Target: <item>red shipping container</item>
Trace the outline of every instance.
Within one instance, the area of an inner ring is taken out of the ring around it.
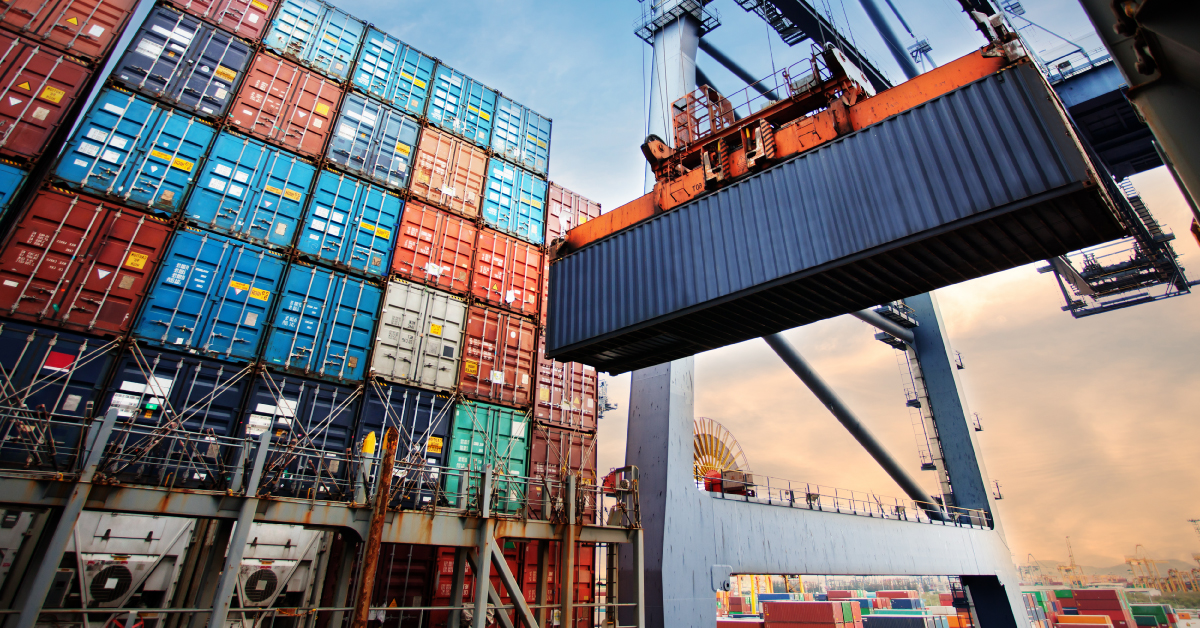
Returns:
[[[437,546],[384,543],[380,547],[379,560],[373,581],[373,589],[371,606],[382,607],[392,604],[402,607],[417,606],[427,606],[431,596],[433,582],[436,572],[435,558]],[[415,620],[417,612],[408,612],[405,617]]]
[[[0,314],[45,323],[57,323],[67,328],[96,335],[119,335],[129,330],[172,229],[157,219],[114,204],[75,194],[42,190],[15,227],[0,253]]]
[[[939,593],[939,606],[953,606],[953,594],[947,593]]]
[[[841,590],[828,590],[827,595],[828,599],[832,600],[837,599],[849,599],[855,596],[855,591]]]
[[[450,606],[452,592],[455,555],[455,547],[442,547],[437,550],[436,569],[436,584],[432,594],[431,606]],[[473,569],[468,562],[465,567],[463,606],[473,605],[475,591]],[[509,569],[519,581],[521,564],[518,545],[503,550]],[[510,598],[499,576],[493,563],[491,567],[491,584],[496,590],[504,604],[510,604]],[[450,611],[434,611],[427,615],[429,628],[439,628],[447,626]],[[515,619],[515,610],[509,612],[510,619]]]
[[[534,479],[547,478],[550,488],[548,496],[553,504],[561,502],[567,491],[563,482],[567,473],[576,474],[581,485],[593,486],[597,484],[597,462],[596,435],[535,424],[532,429],[530,444],[530,474]],[[536,483],[530,487],[530,508],[535,518],[543,518],[543,493],[546,489],[542,484]],[[576,511],[582,516],[584,523],[595,524],[596,504],[590,500]]]
[[[471,143],[429,127],[423,127],[414,166],[414,170],[409,188],[413,195],[432,204],[470,218],[478,218],[480,211],[480,198],[487,175],[487,156],[485,152]]]
[[[533,323],[514,314],[474,305],[469,307],[465,329],[465,348],[459,378],[459,392],[472,399],[522,408],[528,407],[531,400],[531,377],[535,365],[536,339],[536,328]]]
[[[133,0],[13,0],[0,11],[0,20],[4,27],[66,53],[92,61],[97,60],[105,55],[121,32],[137,2]]]
[[[1080,601],[1085,600],[1108,600],[1119,601],[1119,595],[1115,589],[1083,589],[1072,591],[1073,598]]]
[[[260,41],[271,20],[277,0],[168,0],[173,4],[189,13],[213,23],[241,37],[256,43]]]
[[[876,591],[876,597],[897,598],[906,599],[904,598],[913,599],[919,597],[918,591],[913,590],[890,590],[886,591]]]
[[[551,181],[549,185],[546,224],[545,243],[550,244],[555,239],[562,236],[572,228],[600,216],[602,212],[600,204],[579,195]]]
[[[318,74],[301,68],[295,64],[270,54],[259,53],[250,68],[229,114],[229,122],[245,132],[290,150],[313,157],[322,157],[342,96],[342,88]]]
[[[28,162],[36,160],[43,152],[51,138],[75,102],[79,91],[86,85],[91,71],[75,59],[23,38],[0,31],[0,83],[3,87],[0,97],[0,154]]]
[[[410,200],[405,206],[399,226],[400,237],[393,255],[392,272],[405,278],[417,281],[455,294],[464,295],[470,291],[470,282],[475,245],[478,238],[478,226],[464,219],[415,201]]]
[[[1077,607],[1081,612],[1085,610],[1106,610],[1121,611],[1123,607],[1118,599],[1076,598]]]
[[[473,267],[471,293],[477,300],[536,320],[542,300],[544,255],[539,247],[489,229],[479,230]]]
[[[718,619],[717,622],[717,628],[751,628],[757,626],[765,626],[764,622],[760,620],[746,621],[748,620],[740,620]]]
[[[523,549],[524,557],[522,565],[523,576],[521,582],[526,602],[531,605],[536,603],[538,586],[538,565],[540,548],[539,543],[548,542],[547,594],[546,604],[561,604],[559,562],[561,547],[560,542],[530,541]],[[596,551],[594,545],[578,544],[576,548],[574,599],[576,604],[590,604],[598,601],[594,596],[596,578],[595,561]],[[574,621],[569,625],[581,628],[592,628],[593,608],[575,608]]]
[[[842,603],[836,602],[804,601],[766,601],[762,603],[764,620],[769,624],[778,622],[813,623],[828,625],[841,623],[843,619],[843,612]]]
[[[534,417],[538,423],[588,432],[595,432],[597,428],[597,404],[598,374],[594,367],[577,363],[563,363],[545,357],[545,337],[543,332],[539,337],[537,356],[538,362],[536,382],[537,389],[534,404]]]

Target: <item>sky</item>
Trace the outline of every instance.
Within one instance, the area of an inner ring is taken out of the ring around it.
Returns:
[[[999,509],[1015,559],[1064,560],[1068,535],[1080,563],[1100,566],[1118,564],[1141,543],[1152,556],[1188,560],[1200,543],[1187,518],[1200,518],[1200,467],[1195,462],[1200,443],[1200,296],[1187,296],[1079,320],[1061,311],[1062,297],[1052,275],[1038,274],[1035,264],[947,288],[937,292],[953,346],[964,355],[967,401],[984,422],[980,442],[990,475],[1002,485]],[[641,195],[645,164],[638,148],[645,134],[650,49],[631,33],[645,5],[633,0],[506,0],[502,2],[386,0],[335,1],[345,9],[553,119],[550,178],[612,209]],[[892,495],[902,493],[759,339],[698,355],[696,411],[724,423],[737,437],[757,474]],[[843,316],[785,334],[913,473],[919,466],[895,352],[872,338],[873,330],[858,320]],[[808,45],[787,48],[761,21],[729,0],[715,0],[723,24],[706,38],[760,77],[809,56]],[[966,54],[984,43],[955,0],[894,0],[918,38],[927,38],[939,64]],[[1174,245],[1200,279],[1200,249],[1188,233],[1188,211],[1169,176],[1161,168],[1133,179],[1157,218],[1180,234]],[[856,0],[813,0],[895,82],[904,78]],[[1100,44],[1075,0],[1028,0],[1026,17],[1090,50]],[[601,421],[600,469],[623,465],[629,375],[610,378],[610,397],[622,406]],[[1070,47],[1044,30],[1029,29],[1024,32],[1046,58],[1060,55]],[[699,65],[724,93],[740,90],[738,80],[701,53]],[[936,479],[928,471],[920,477],[932,492]]]

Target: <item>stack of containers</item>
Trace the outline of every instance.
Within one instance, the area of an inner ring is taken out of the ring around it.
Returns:
[[[1076,602],[1079,616],[1098,616],[1107,617],[1115,628],[1131,628],[1136,625],[1132,614],[1127,604],[1117,589],[1080,589],[1073,591],[1073,596]]]
[[[763,619],[766,628],[815,628],[819,626],[827,626],[831,628],[862,628],[863,621],[858,604],[844,601],[768,601],[763,603]]]

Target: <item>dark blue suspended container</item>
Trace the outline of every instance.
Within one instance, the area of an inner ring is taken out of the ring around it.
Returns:
[[[224,131],[217,137],[184,212],[184,218],[196,225],[275,248],[289,247],[295,237],[297,225],[308,197],[315,171],[312,163],[294,154],[241,135]]]
[[[304,215],[300,236],[294,245],[298,251],[326,264],[375,276],[386,276],[389,272],[397,229],[405,202],[396,194],[352,176],[324,169],[318,178],[312,201]]]
[[[113,79],[134,90],[207,118],[219,118],[226,113],[253,55],[253,49],[249,44],[222,30],[168,7],[162,5],[153,8],[111,75]]]
[[[494,152],[508,161],[542,176],[547,176],[552,124],[551,120],[516,102],[501,96],[496,107],[491,138],[491,147]]]
[[[433,89],[427,111],[427,118],[435,125],[485,148],[489,146],[497,99],[496,92],[473,79],[445,65],[439,65],[435,73]]]
[[[256,359],[271,307],[278,295],[286,264],[278,255],[262,247],[223,236],[186,228],[177,232],[164,258],[133,332],[135,336],[153,345],[227,361],[244,362]]]
[[[352,79],[353,88],[415,116],[423,115],[428,98],[429,88],[437,62],[433,59],[381,30],[371,27],[367,31]]]
[[[317,0],[282,0],[270,29],[264,37],[263,42],[266,46],[289,58],[314,69],[340,82],[345,81],[353,65],[365,31],[364,23],[338,8]]]
[[[69,142],[54,171],[54,176],[67,185],[91,194],[119,199],[122,203],[148,209],[159,215],[172,216],[180,209],[194,177],[216,134],[212,127],[200,119],[122,90],[108,88],[101,93]]]
[[[398,189],[406,185],[418,138],[419,126],[414,119],[393,108],[360,94],[350,93],[345,97],[334,133],[330,141],[327,156],[330,161],[352,173]]]
[[[383,291],[377,284],[368,280],[304,264],[293,264],[289,268],[279,299],[279,305],[272,317],[272,327],[263,351],[263,360],[273,368],[306,376],[342,382],[362,382],[365,373],[367,357],[373,345],[373,333]]]
[[[544,242],[545,213],[548,187],[546,180],[500,159],[491,158],[488,165],[488,176],[485,186],[482,213],[485,223],[490,227],[517,237],[529,243],[540,245]]]
[[[2,218],[10,207],[15,196],[20,190],[28,174],[28,172],[14,165],[0,161],[0,218]]]
[[[375,434],[378,455],[386,428],[395,427],[399,433],[396,468],[401,474],[396,501],[401,507],[410,508],[432,503],[441,472],[431,467],[444,467],[448,430],[454,418],[454,405],[449,395],[418,388],[399,385],[391,385],[374,380],[367,383],[363,407],[358,424],[357,444],[361,445],[369,432]]]

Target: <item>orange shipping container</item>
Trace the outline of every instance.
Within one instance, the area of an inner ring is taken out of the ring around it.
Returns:
[[[463,296],[470,291],[470,282],[475,245],[478,237],[478,226],[464,219],[415,201],[408,201],[401,217],[397,246],[393,254],[392,269],[394,274]]]
[[[534,408],[534,417],[538,423],[587,432],[595,432],[597,428],[597,409],[596,400],[598,384],[598,374],[594,367],[576,363],[563,363],[545,357],[545,333],[539,335],[538,362]]]
[[[537,317],[542,301],[544,256],[539,247],[486,228],[479,231],[473,268],[471,294],[480,301],[532,318]]]
[[[468,310],[465,332],[465,346],[459,379],[459,392],[469,398],[521,408],[528,407],[531,400],[530,392],[536,346],[536,327],[533,323],[517,315],[485,307],[471,306]]]
[[[230,123],[250,134],[296,152],[313,157],[322,157],[340,103],[343,88],[317,74],[303,69],[291,62],[269,54],[259,53],[250,68],[229,116]]]
[[[0,9],[0,20],[4,27],[68,54],[94,61],[105,55],[123,28],[136,4],[136,0],[14,0]]]
[[[487,154],[471,143],[428,127],[424,127],[419,144],[410,189],[413,195],[430,203],[471,218],[478,218],[480,210],[480,196],[486,179]]]
[[[563,187],[551,181],[549,186],[546,224],[545,243],[549,244],[555,239],[564,235],[572,228],[601,216],[601,205]]]

